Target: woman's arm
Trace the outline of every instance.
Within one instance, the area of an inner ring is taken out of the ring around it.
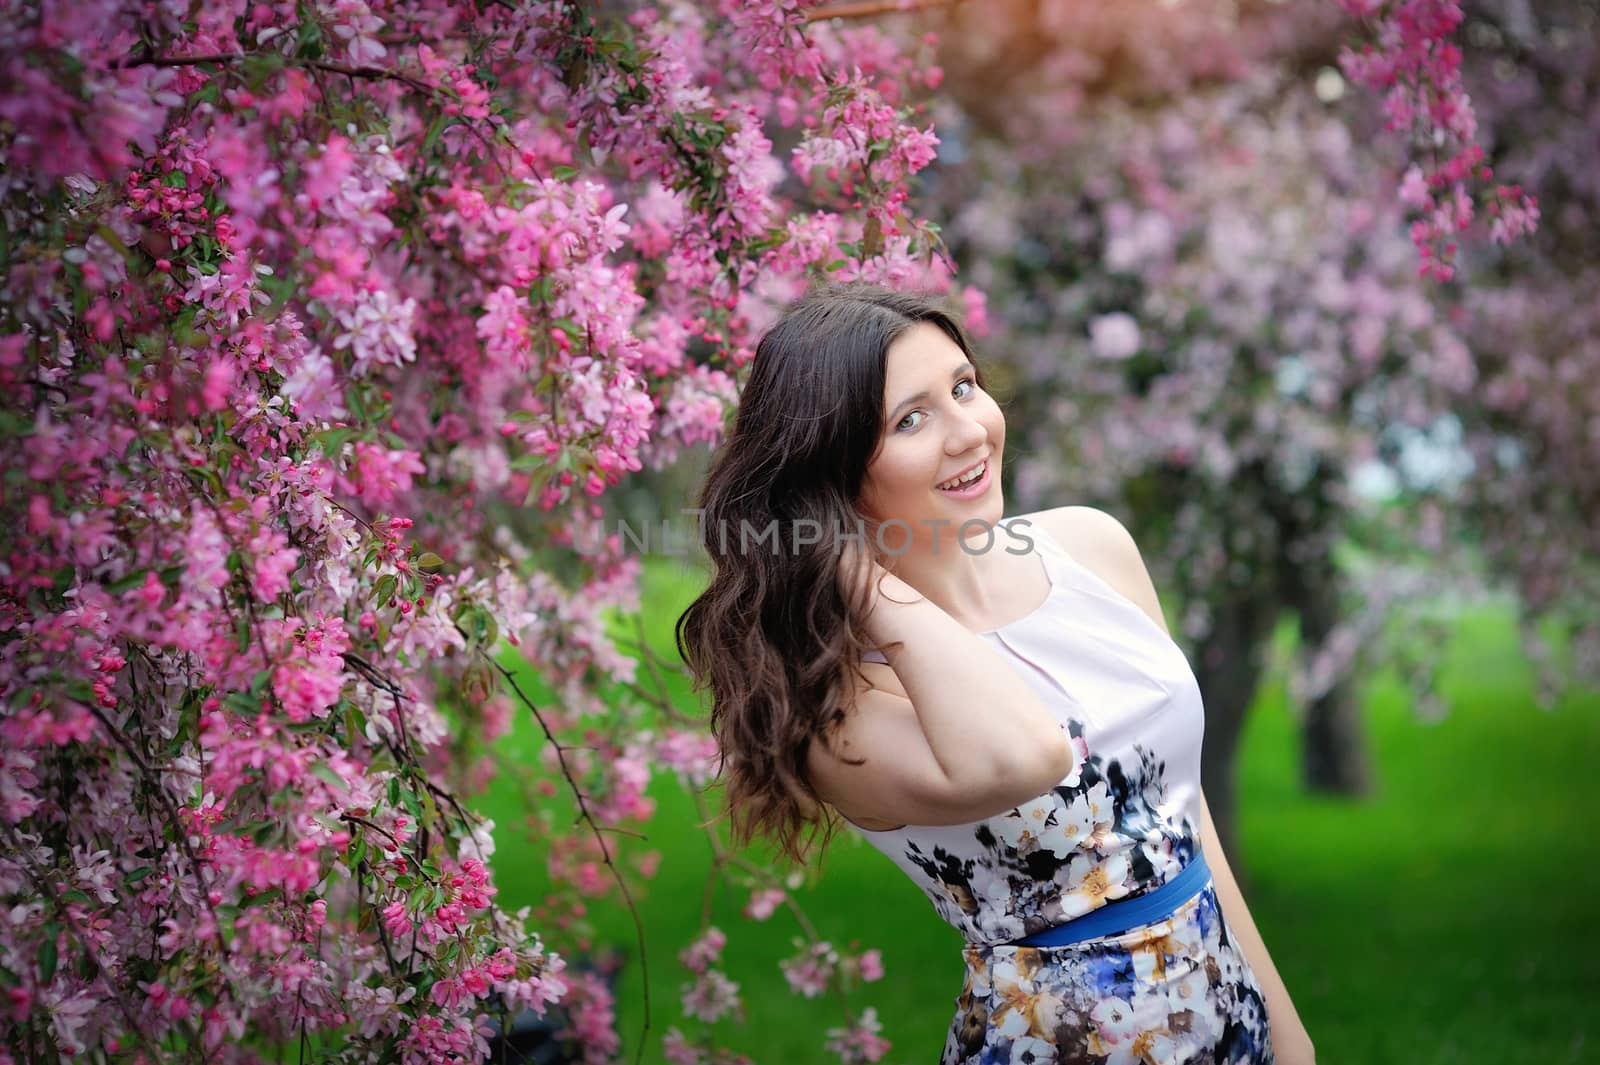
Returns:
[[[869,635],[888,660],[888,665],[863,664],[853,709],[838,728],[836,752],[828,743],[813,743],[808,749],[808,767],[820,795],[845,814],[896,824],[959,824],[991,816],[1037,796],[1070,773],[1078,757],[1060,723],[1024,680],[985,642],[863,552],[848,548],[841,560],[841,587],[854,590],[864,578],[873,589],[864,621]]]
[[[1270,1036],[1277,1065],[1313,1065],[1315,1056],[1310,1036],[1299,1017],[1285,985],[1255,924],[1222,849],[1204,794],[1200,797],[1202,844],[1226,925],[1256,977],[1265,998],[1270,1027]]]
[[[1277,1065],[1313,1065],[1314,1047],[1251,916],[1219,841],[1203,793],[1200,798],[1202,843],[1224,919],[1260,985],[1266,1000],[1272,1044]],[[1088,507],[1063,507],[1040,515],[1050,532],[1057,533],[1075,556],[1143,610],[1163,629],[1169,631],[1155,589],[1132,535],[1112,516]]]

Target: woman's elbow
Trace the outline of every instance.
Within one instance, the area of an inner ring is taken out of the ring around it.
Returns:
[[[1055,731],[1048,736],[1028,743],[1022,748],[1012,752],[1013,761],[1006,774],[1020,784],[1026,782],[1025,790],[1030,790],[1030,795],[1038,795],[1054,787],[1071,774],[1078,762],[1077,752],[1070,738],[1063,731]]]

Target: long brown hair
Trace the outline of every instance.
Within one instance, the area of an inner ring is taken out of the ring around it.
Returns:
[[[855,283],[819,288],[791,305],[758,344],[733,427],[715,457],[699,496],[704,546],[715,566],[708,586],[676,622],[677,646],[699,689],[712,692],[711,729],[718,743],[727,814],[735,845],[768,836],[789,861],[803,864],[820,828],[824,850],[837,826],[806,773],[807,749],[815,738],[829,744],[850,706],[862,651],[871,644],[862,625],[867,589],[849,603],[838,589],[839,537],[871,528],[856,506],[867,467],[881,443],[886,362],[889,346],[917,322],[936,325],[973,360],[977,384],[985,386],[966,334],[955,315],[937,298]],[[764,542],[759,536],[771,527],[778,535]]]

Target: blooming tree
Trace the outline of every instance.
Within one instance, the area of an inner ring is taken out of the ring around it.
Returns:
[[[185,5],[16,0],[0,5],[0,210],[5,268],[0,323],[5,548],[0,554],[0,897],[5,1061],[91,1053],[118,1060],[274,1061],[284,1050],[336,1060],[467,1061],[484,1055],[488,1017],[565,1005],[566,1035],[590,1061],[611,1060],[619,1045],[607,984],[554,949],[585,897],[628,892],[649,869],[618,862],[615,833],[650,816],[645,785],[663,767],[703,781],[713,753],[703,730],[668,716],[603,626],[606,609],[636,610],[638,560],[591,530],[612,487],[720,434],[740,369],[776,305],[819,276],[948,284],[933,232],[908,209],[908,179],[931,160],[937,140],[901,95],[922,77],[872,34],[811,31],[795,3],[664,4],[601,18],[582,3],[457,4],[420,0]],[[547,839],[558,891],[540,928],[495,903],[492,827],[463,802],[487,775],[486,749],[517,713],[532,713],[548,740],[531,774],[570,793],[580,818]],[[846,1061],[880,1058],[876,1017],[845,1003],[844,1027],[827,1038]],[[560,693],[554,705],[534,706],[498,655],[509,644]],[[823,946],[818,979],[833,986],[872,963]],[[701,1018],[727,1007],[736,987],[695,991]],[[709,1044],[672,1031],[675,1061],[699,1061]],[[745,870],[770,914],[777,878],[759,867]]]

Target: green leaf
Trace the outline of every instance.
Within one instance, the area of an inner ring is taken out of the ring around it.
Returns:
[[[426,573],[433,573],[442,570],[446,564],[444,559],[436,553],[429,551],[422,554],[412,561],[414,566]]]
[[[60,931],[60,926],[52,923],[44,926],[45,937],[38,950],[37,958],[41,984],[50,984],[58,966],[58,955],[56,941]]]
[[[354,746],[358,739],[364,738],[367,720],[363,712],[355,706],[351,706],[346,710],[345,719],[350,746]]]
[[[260,711],[260,700],[243,691],[234,691],[227,694],[222,701],[226,707],[241,715],[254,715]]]
[[[104,586],[106,591],[113,595],[119,595],[144,585],[146,570],[140,569]]]
[[[126,884],[132,884],[144,879],[152,874],[154,871],[153,867],[147,865],[139,867],[127,873],[124,879]]]
[[[386,604],[394,594],[399,584],[398,578],[393,574],[383,574],[376,583],[373,598],[380,605]]]
[[[322,37],[321,28],[315,20],[308,19],[301,22],[297,42],[297,53],[301,58],[312,59],[320,59],[323,54]]]
[[[400,785],[398,775],[390,778],[388,785],[388,801],[391,806],[398,806],[400,802]]]
[[[336,789],[341,791],[346,790],[347,784],[331,767],[324,763],[319,762],[312,764],[310,771],[317,777]]]
[[[268,52],[254,54],[246,56],[239,66],[241,76],[255,93],[260,94],[266,89],[267,82],[285,66],[284,57],[276,53]]]
[[[421,154],[426,155],[430,153],[445,129],[449,123],[446,115],[440,115],[431,125],[422,145]]]
[[[325,455],[332,456],[338,455],[344,443],[355,434],[355,430],[348,427],[340,427],[320,431],[310,435],[310,442],[320,446]]]
[[[254,895],[243,895],[240,906],[241,910],[261,905],[277,898],[280,893],[280,888],[274,887],[260,892]]]

